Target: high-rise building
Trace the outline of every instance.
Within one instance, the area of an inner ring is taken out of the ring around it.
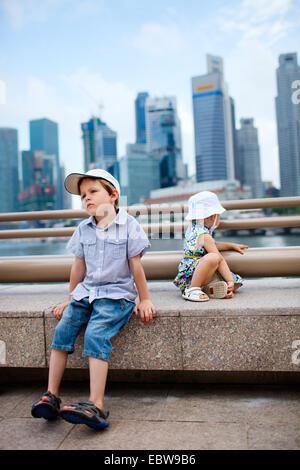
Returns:
[[[216,180],[233,180],[235,176],[234,173],[234,159],[232,119],[232,103],[228,94],[227,86],[223,77],[223,60],[219,57],[207,55],[207,74],[192,78],[192,89],[195,143],[196,161],[196,177],[198,182],[202,182]]]
[[[232,97],[230,97],[231,114],[232,132],[233,151],[234,169],[234,179],[238,181],[240,181],[239,158],[238,154],[237,135],[236,130],[235,109],[235,105],[234,101]]]
[[[140,199],[149,197],[151,190],[156,189],[160,187],[160,177],[159,160],[151,155],[145,153],[141,154],[134,153],[132,154],[128,154],[120,159],[119,163],[120,167],[120,179],[121,193],[123,196],[127,196],[127,205],[131,205],[140,202]]]
[[[106,170],[113,165],[117,158],[117,133],[108,127],[106,123],[99,118],[93,117],[87,122],[81,124],[82,136],[84,147],[84,162],[85,172],[95,168],[101,168]]]
[[[19,185],[18,162],[18,133],[16,129],[8,128],[0,128],[0,212],[13,212],[18,210],[18,197]]]
[[[175,186],[178,182],[186,177],[187,170],[186,166],[183,162],[182,157],[181,134],[180,123],[177,113],[176,97],[150,98],[146,99],[146,131],[147,151],[151,154],[159,161],[160,167],[160,186],[163,187]]]
[[[296,53],[288,53],[279,55],[279,66],[277,70],[277,91],[278,95],[275,100],[276,102],[277,128],[279,153],[280,173],[280,182],[281,186],[280,193],[283,197],[300,196],[300,105],[291,98],[294,90],[292,86],[295,81],[300,79],[300,67],[298,66]]]
[[[141,144],[146,144],[146,123],[145,104],[148,97],[149,96],[147,92],[139,92],[135,101],[135,106],[136,128],[136,143]]]
[[[55,155],[55,180],[56,192],[55,209],[63,209],[63,182],[61,176],[61,171],[59,155],[58,128],[58,124],[55,122],[45,118],[41,119],[33,120],[30,121],[30,149],[43,151],[45,155]]]
[[[262,197],[264,192],[261,175],[260,154],[258,139],[258,133],[253,123],[253,118],[240,119],[241,128],[237,130],[237,143],[238,149],[239,171],[239,180],[242,186],[249,185],[252,190],[253,197],[258,198]]]
[[[21,211],[38,211],[55,209],[56,201],[56,177],[57,173],[56,164],[56,155],[47,155],[44,151],[38,150],[22,151],[22,189],[18,196],[19,202],[19,207]],[[63,204],[61,209],[65,208]]]

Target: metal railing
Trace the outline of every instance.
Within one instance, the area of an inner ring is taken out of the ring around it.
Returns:
[[[295,227],[300,226],[300,215],[296,216],[265,217],[242,219],[227,220],[221,221],[218,230],[250,229],[257,228],[284,227]],[[0,214],[0,222],[39,220],[70,219],[90,217],[85,210],[60,210],[58,211],[45,211],[10,213],[4,213]],[[237,200],[221,202],[225,209],[230,210],[241,210],[269,208],[295,207],[300,206],[300,197],[295,197],[291,198],[270,198],[243,200]],[[77,227],[69,227],[67,228],[49,228],[6,230],[0,230],[0,239],[21,238],[67,237],[72,235]],[[154,205],[137,205],[124,208],[128,213],[134,216],[147,215],[149,218],[152,215],[174,214],[178,213],[184,215],[188,209],[187,204],[156,204]],[[185,232],[189,222],[181,221],[179,222],[169,222],[149,223],[141,224],[146,233],[156,233]]]
[[[245,277],[286,276],[300,276],[300,247],[269,248],[249,248],[243,256],[235,252],[223,252],[224,257],[228,263],[231,270]],[[73,256],[29,256],[27,257],[0,257],[0,283],[25,282],[68,282],[73,260]],[[151,252],[145,255],[142,259],[147,279],[171,279],[176,276],[178,264],[182,256],[182,252]],[[300,227],[300,215],[294,216],[275,216],[256,218],[225,220],[220,222],[219,230],[247,229],[277,227]],[[293,207],[300,206],[300,196],[291,198],[271,198],[244,200],[222,201],[222,205],[228,210],[241,210],[271,208]],[[30,220],[47,220],[85,218],[89,216],[85,210],[62,210],[58,211],[29,212],[0,214],[0,222],[8,222]],[[16,230],[0,230],[0,239],[17,238],[26,238],[67,237],[72,235],[76,227],[69,227],[65,228],[52,228]],[[153,205],[138,205],[125,208],[129,214],[134,216],[145,215],[180,214],[183,216],[187,211],[187,204],[157,204]],[[188,223],[182,220],[178,222],[165,222],[140,224],[147,233],[159,233],[184,232],[187,227]]]

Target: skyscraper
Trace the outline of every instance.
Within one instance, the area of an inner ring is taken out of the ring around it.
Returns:
[[[147,149],[149,153],[153,154],[160,164],[160,187],[176,186],[179,180],[186,178],[186,167],[183,162],[182,158],[181,135],[180,122],[177,113],[176,97],[151,98],[149,97],[146,102],[146,133]]]
[[[56,155],[48,155],[41,150],[22,151],[22,190],[19,194],[19,206],[21,211],[32,211],[51,210],[55,209],[56,201],[56,186]],[[63,209],[64,205],[60,208]]]
[[[81,124],[82,135],[84,147],[84,164],[85,172],[95,168],[101,168],[106,170],[113,165],[117,158],[117,133],[108,127],[106,123],[99,118],[93,117],[87,122]]]
[[[279,55],[279,66],[276,72],[277,76],[277,91],[278,95],[275,100],[276,102],[277,128],[279,155],[281,188],[280,193],[282,197],[296,196],[300,196],[300,104],[293,102],[292,97],[294,90],[292,87],[294,81],[300,80],[300,67],[298,66],[296,53],[289,53]]]
[[[261,176],[260,154],[257,129],[253,126],[253,118],[240,119],[241,128],[237,130],[238,162],[239,160],[239,180],[242,186],[249,185],[252,189],[253,198],[259,198],[263,196],[263,188]]]
[[[44,151],[45,155],[55,155],[55,175],[56,197],[55,209],[63,209],[63,184],[61,176],[61,172],[59,154],[58,131],[58,124],[55,122],[45,118],[41,119],[33,120],[30,121],[30,146],[31,150],[39,150]]]
[[[146,123],[145,106],[146,100],[149,96],[147,92],[139,92],[135,101],[135,106],[136,128],[136,143],[141,144],[146,144]]]
[[[159,161],[150,154],[145,154],[131,153],[133,154],[128,154],[120,159],[120,175],[121,195],[123,192],[123,196],[127,195],[127,205],[131,205],[139,202],[141,198],[148,198],[151,190],[156,189],[160,187],[160,176]]]
[[[228,95],[227,87],[223,77],[223,62],[221,58],[213,56],[207,55],[207,74],[192,78],[192,88],[195,142],[196,162],[196,174],[197,182],[201,182],[215,180],[234,180],[234,158],[232,120],[232,104]]]
[[[0,128],[0,212],[13,212],[18,210],[18,194],[19,186],[18,163],[18,133],[16,129],[8,128]]]

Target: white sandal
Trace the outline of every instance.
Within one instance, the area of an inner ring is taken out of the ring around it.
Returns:
[[[185,300],[187,300],[199,302],[207,301],[209,300],[208,296],[207,298],[201,298],[200,299],[201,295],[206,295],[205,292],[202,291],[200,287],[192,287],[190,288],[186,288],[182,296]]]
[[[227,298],[228,288],[227,283],[224,281],[213,281],[208,284],[202,287],[203,290],[205,294],[207,294],[210,298],[217,299]]]

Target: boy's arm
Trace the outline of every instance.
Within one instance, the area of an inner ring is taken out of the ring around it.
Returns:
[[[84,278],[86,270],[86,266],[84,258],[80,258],[76,256],[72,266],[70,275],[69,294],[68,300],[69,302],[71,298],[71,294],[75,288]]]
[[[134,307],[134,312],[136,315],[140,312],[141,320],[144,322],[151,322],[156,314],[155,308],[150,299],[146,278],[142,264],[140,254],[129,259],[129,266],[133,276],[138,291],[140,303]]]
[[[52,306],[51,310],[56,318],[59,320],[62,316],[64,310],[70,302],[72,292],[75,288],[83,279],[85,275],[86,270],[86,266],[84,258],[80,258],[75,256],[75,259],[72,266],[70,275],[69,292],[68,300],[61,304]]]

